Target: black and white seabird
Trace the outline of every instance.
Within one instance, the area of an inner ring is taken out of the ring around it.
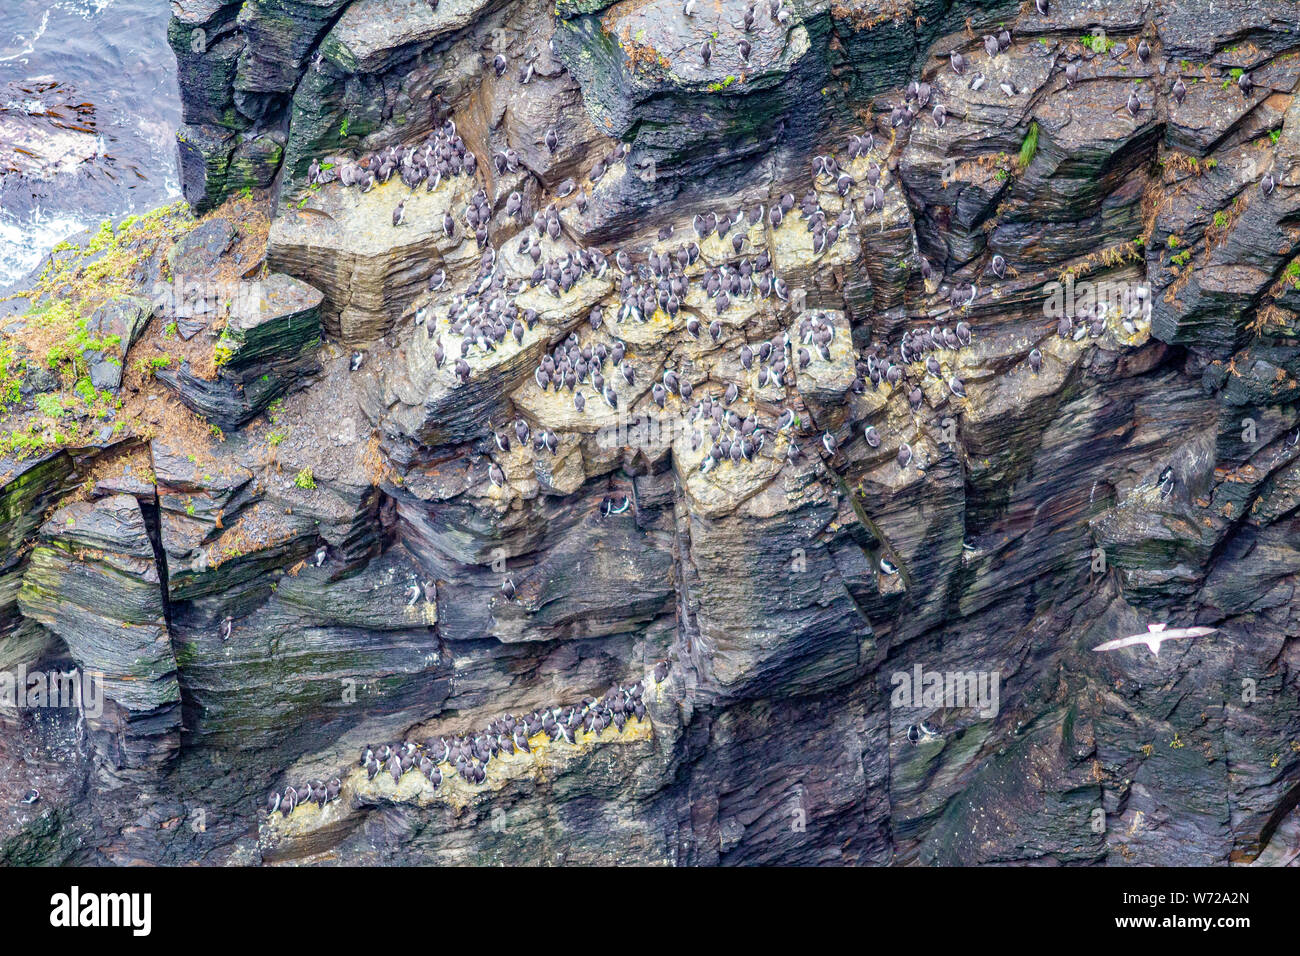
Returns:
[[[221,621],[220,633],[222,641],[228,641],[231,635],[233,624],[233,620],[231,616],[227,616]]]
[[[1175,488],[1175,478],[1172,467],[1167,466],[1162,472],[1158,480],[1157,485],[1161,499],[1168,498]]]

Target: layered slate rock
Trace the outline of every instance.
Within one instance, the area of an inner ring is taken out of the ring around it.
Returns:
[[[332,186],[313,194],[304,208],[289,210],[273,222],[267,255],[270,267],[299,276],[321,290],[325,297],[322,321],[327,333],[346,342],[371,341],[386,332],[418,294],[426,291],[428,280],[441,268],[450,276],[464,276],[478,258],[460,239],[465,227],[458,215],[472,189],[468,178],[457,176],[430,192],[423,187],[411,192],[396,178],[365,193]],[[457,219],[455,239],[445,236],[444,217],[450,213]],[[405,221],[399,227],[392,224],[395,206],[404,201]]]
[[[74,468],[73,460],[64,450],[23,460],[0,459],[0,515],[5,516],[0,523],[0,666],[7,668],[36,661],[55,640],[45,628],[20,613],[17,601],[24,571],[30,558],[30,550],[26,546],[41,525],[43,515],[67,490]]]
[[[179,744],[180,700],[176,659],[167,622],[161,575],[140,506],[133,496],[115,495],[95,501],[58,508],[42,528],[24,576],[19,602],[24,614],[41,623],[63,639],[82,674],[103,684],[103,714],[85,714],[100,757],[115,771],[145,771],[171,760]]]
[[[286,274],[276,273],[264,279],[238,285],[227,324],[215,346],[216,375],[211,380],[196,374],[186,362],[177,370],[163,369],[156,374],[194,411],[223,428],[235,428],[254,417],[285,392],[303,385],[305,379],[321,370],[316,354],[321,341],[321,310],[324,293]]]
[[[396,712],[419,703],[425,707],[447,695],[448,672],[433,628],[438,619],[432,586],[426,599],[421,569],[396,548],[358,572],[338,577],[336,566],[285,565],[293,571],[279,576],[273,593],[259,580],[233,584],[229,591],[186,600],[174,612],[177,653],[190,663],[180,675],[187,702],[196,709],[192,729],[205,746],[251,751],[288,753],[289,739],[299,748],[309,741],[321,746],[350,724],[358,708],[372,714]],[[412,601],[407,592],[413,582],[421,589],[418,599]],[[229,616],[230,637],[222,636]]]
[[[112,300],[96,310],[88,322],[86,330],[91,339],[103,343],[103,349],[88,350],[84,355],[90,369],[91,384],[97,389],[115,391],[121,386],[123,370],[128,352],[150,317],[153,308],[149,301],[140,297],[127,296]]]
[[[96,497],[133,493],[161,545],[187,732],[174,770],[213,811],[205,834],[166,824],[187,810],[166,786],[72,802],[94,778],[80,761],[41,787],[82,825],[4,818],[0,858],[64,860],[79,839],[92,862],[603,863],[1272,864],[1290,859],[1300,720],[1294,665],[1300,289],[1294,230],[1294,17],[1280,4],[1121,1],[1107,4],[949,3],[789,2],[786,25],[759,3],[748,64],[738,57],[744,4],[617,3],[225,2],[179,2],[176,39],[211,27],[207,53],[179,42],[188,120],[212,132],[212,181],[262,181],[284,136],[277,191],[287,270],[326,292],[327,336],[319,378],[218,440],[204,428],[171,427],[151,437],[152,482],[104,473],[99,450],[79,451],[9,501],[43,511],[61,500],[65,477]],[[534,734],[535,752],[492,756],[484,785],[367,775],[356,762],[364,747],[470,733],[505,714],[551,711],[644,680],[647,719],[570,744]],[[305,189],[308,167],[424,142],[450,118],[479,163],[445,201],[397,187]],[[633,383],[602,365],[616,408],[583,380],[586,405],[532,377],[541,358],[623,343]],[[526,335],[468,342],[466,383],[452,371],[465,342],[448,328],[449,309],[536,310]],[[707,270],[770,256],[781,294],[705,295]],[[1217,627],[1208,638],[1098,655],[1092,647],[1160,620]],[[663,252],[691,282],[673,308],[622,310],[624,284],[656,286]],[[273,817],[255,811],[269,792],[339,777],[339,799]],[[605,258],[560,296],[530,278],[534,268],[596,246]],[[928,676],[999,683],[984,706],[898,691]],[[712,461],[711,409],[721,404],[728,436],[752,415],[765,440]],[[5,565],[19,575],[43,514],[11,522]],[[534,265],[523,245],[553,209],[561,228]],[[740,213],[727,235],[696,236],[694,215]],[[243,343],[248,370],[276,363],[275,339]],[[464,234],[466,204],[479,189],[487,241]],[[800,324],[815,315],[835,329],[825,358]],[[782,375],[740,353],[766,346],[789,361]],[[451,242],[437,235],[438,201],[456,220]],[[981,38],[1006,28],[1011,45],[990,56]],[[10,786],[28,772],[0,751]],[[402,195],[414,222],[390,226]]]

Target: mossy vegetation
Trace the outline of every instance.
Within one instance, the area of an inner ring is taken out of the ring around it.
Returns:
[[[26,369],[26,364],[25,360],[17,358],[11,345],[4,340],[0,340],[0,408],[16,402],[20,399],[20,389],[23,375]]]
[[[1037,152],[1040,132],[1037,122],[1033,121],[1030,125],[1028,132],[1021,146],[1017,159],[1017,165],[1022,170],[1029,166]]]
[[[23,343],[31,352],[33,361],[57,373],[65,386],[70,386],[85,374],[84,352],[107,350],[121,346],[118,336],[98,337],[88,334],[88,323],[95,310],[110,300],[136,291],[141,271],[161,243],[194,223],[185,203],[179,202],[140,216],[129,217],[116,226],[105,220],[81,248],[62,242],[38,275],[32,288],[22,293],[33,302],[24,315]]]
[[[7,298],[23,301],[26,307],[0,339],[0,406],[6,420],[0,435],[0,456],[27,457],[65,446],[78,447],[127,433],[151,438],[165,419],[167,431],[176,434],[206,433],[208,425],[184,408],[156,401],[155,373],[184,361],[203,373],[212,363],[211,339],[182,340],[175,320],[154,324],[147,316],[124,372],[126,404],[107,392],[98,392],[90,378],[92,364],[123,365],[124,335],[97,333],[93,317],[105,305],[123,309],[115,300],[132,299],[146,312],[163,282],[171,295],[181,294],[166,260],[172,245],[208,218],[224,217],[238,222],[245,255],[256,256],[259,244],[264,248],[268,218],[260,200],[237,197],[200,220],[195,218],[184,201],[115,222],[106,221],[77,240],[59,243],[27,285]],[[211,281],[232,281],[231,266]]]
[[[1099,54],[1108,52],[1115,46],[1115,41],[1106,36],[1103,32],[1098,34],[1085,34],[1080,39],[1080,43],[1093,52]]]

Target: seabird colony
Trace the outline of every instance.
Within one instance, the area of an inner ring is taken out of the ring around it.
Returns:
[[[464,289],[446,297],[448,344],[439,338],[425,306],[416,311],[415,322],[432,341],[435,366],[450,364],[460,385],[474,374],[468,359],[523,340],[540,319],[536,309],[517,307],[514,297],[538,287],[560,300],[587,276],[616,278],[616,302],[591,306],[586,339],[575,329],[543,356],[532,377],[541,392],[567,392],[579,415],[602,404],[618,410],[622,391],[636,385],[638,374],[618,330],[687,312],[684,329],[691,338],[721,342],[724,318],[738,303],[764,302],[779,310],[790,308],[791,290],[776,272],[769,248],[754,246],[753,229],[778,234],[797,213],[811,235],[814,257],[825,256],[857,222],[855,207],[885,220],[887,174],[884,154],[869,131],[849,136],[842,152],[812,157],[812,187],[800,200],[787,191],[766,204],[695,212],[685,237],[673,243],[674,226],[662,226],[654,243],[608,250],[576,247],[555,257],[544,252],[567,235],[558,200],[585,214],[591,195],[570,178],[556,188],[553,200],[528,217],[522,192],[511,192],[504,204],[506,218],[525,225],[513,252],[532,261],[531,274],[508,276],[491,241],[492,203],[482,187],[473,193],[459,218],[447,212],[442,226],[448,240],[472,235],[480,252],[477,270]],[[685,369],[666,367],[649,388],[651,402],[666,412],[670,403],[689,429],[692,450],[708,449],[696,467],[703,473],[725,466],[743,467],[785,434],[787,459],[801,458],[796,433],[817,434],[810,417],[784,404],[797,373],[817,358],[827,362],[840,330],[815,311],[801,314],[796,333],[738,345],[736,360],[751,378],[723,385],[691,381]],[[943,400],[966,401],[966,386],[941,359],[972,344],[974,333],[966,319],[983,293],[979,281],[1004,281],[1010,268],[1002,254],[994,254],[965,281],[952,282],[918,251],[917,258],[926,290],[935,296],[935,324],[905,329],[896,345],[872,340],[855,358],[852,392],[901,388],[915,414],[925,403],[924,380],[940,383]],[[617,725],[642,713],[639,684],[574,707],[499,719],[479,734],[368,751],[362,762],[374,774],[451,764],[466,780],[479,782],[490,759],[543,729],[554,741],[600,722]],[[366,192],[396,176],[414,193],[422,184],[430,192],[457,176],[476,177],[478,162],[449,118],[419,145],[381,149],[357,161],[311,164],[309,186],[334,182]],[[1061,316],[1055,333],[1074,342],[1101,337],[1112,317],[1129,336],[1151,317],[1149,289],[1126,289],[1116,316],[1104,302]],[[936,102],[937,90],[917,80],[888,115],[889,130],[908,130],[927,109],[935,132],[964,111]],[[494,427],[491,443],[508,452],[511,440],[553,456],[560,445],[556,433],[520,419]],[[972,92],[986,84],[976,56],[954,49],[939,55]],[[592,187],[627,157],[630,147],[622,142],[594,163],[585,178]],[[329,800],[333,782],[275,796],[282,813],[286,803]],[[769,420],[732,410],[743,388],[776,412]],[[1007,54],[1013,37],[1006,29],[982,38],[983,53],[990,61]],[[490,161],[499,176],[524,169],[517,150],[493,151]],[[894,458],[901,469],[918,462],[912,448],[900,435]],[[692,285],[704,291],[710,308],[699,315],[685,304]],[[631,502],[626,496],[601,502],[604,517],[627,511]],[[1024,358],[1032,375],[1042,373],[1045,354],[1033,345]],[[701,245],[713,236],[724,253],[701,267]],[[1060,67],[1067,87],[1081,79],[1077,55]],[[819,193],[840,196],[843,210],[833,217],[822,209]],[[862,434],[871,450],[886,442],[876,425],[864,424]],[[1135,90],[1118,108],[1137,118],[1144,106]],[[773,23],[788,23],[789,10],[778,0],[767,5]],[[833,462],[840,443],[827,431],[818,443]],[[443,293],[449,280],[441,269],[429,281],[429,293]],[[760,4],[746,8],[743,33],[755,30]],[[1177,104],[1187,95],[1182,77],[1173,76],[1170,91]],[[404,198],[393,210],[393,228],[402,228],[407,220]],[[492,485],[505,485],[504,471],[493,461],[487,472]],[[560,147],[553,128],[540,141],[551,155]],[[1139,61],[1149,63],[1152,50],[1143,37],[1136,48]],[[490,65],[499,78],[510,64],[498,53]],[[693,0],[683,6],[682,16],[701,20]],[[1237,87],[1250,96],[1253,81],[1244,74]],[[1272,175],[1260,180],[1265,196],[1276,187]],[[532,79],[532,65],[519,69],[518,83]],[[1049,0],[1034,0],[1039,15],[1048,16]],[[747,62],[753,45],[743,38],[738,47]],[[701,44],[700,57],[707,65],[713,44]],[[1014,84],[1000,82],[1003,95],[1017,96]],[[881,570],[897,573],[886,558]]]
[[[436,791],[451,774],[458,777],[471,787],[485,784],[495,760],[518,753],[530,753],[539,745],[561,743],[576,746],[612,727],[621,735],[632,720],[640,723],[648,719],[644,699],[645,681],[639,680],[627,687],[612,685],[601,698],[587,697],[579,705],[550,707],[521,716],[506,713],[477,731],[458,735],[433,737],[421,743],[408,740],[398,744],[368,745],[360,753],[359,764],[371,781],[385,773],[396,785],[412,770],[424,776]],[[268,817],[278,812],[288,818],[296,807],[315,802],[320,808],[340,797],[341,779],[335,776],[327,784],[316,780],[269,794],[266,805]],[[668,678],[668,661],[659,661],[652,672],[655,685]]]
[[[582,215],[590,202],[589,192],[568,179],[555,190],[553,200],[528,216],[522,192],[511,192],[504,203],[505,218],[526,226],[512,240],[515,263],[532,261],[528,275],[506,268],[491,238],[492,203],[482,187],[471,195],[459,218],[448,211],[442,229],[449,240],[472,234],[480,252],[478,268],[464,289],[444,298],[446,343],[424,307],[415,312],[439,369],[449,364],[458,384],[468,384],[473,374],[471,359],[523,341],[540,319],[536,307],[518,308],[514,297],[539,287],[559,301],[586,277],[614,276],[617,301],[592,305],[587,316],[590,335],[574,329],[540,360],[531,377],[540,391],[566,393],[579,415],[626,407],[623,395],[637,384],[638,375],[619,330],[667,316],[669,327],[685,311],[685,332],[694,339],[721,342],[729,310],[761,300],[778,310],[790,309],[791,291],[775,269],[765,235],[780,232],[796,214],[811,235],[813,256],[824,256],[858,225],[856,208],[884,220],[889,175],[872,132],[849,136],[841,154],[816,155],[811,162],[812,187],[799,200],[792,192],[734,209],[695,211],[686,234],[674,242],[672,225],[659,229],[656,242],[607,250],[576,246],[554,256],[545,252],[570,236],[560,215],[564,199]],[[721,385],[691,380],[686,369],[668,364],[650,385],[650,401],[688,427],[692,451],[706,450],[696,468],[706,473],[725,464],[741,468],[771,446],[773,435],[786,434],[785,458],[801,458],[796,433],[817,433],[808,415],[784,405],[797,374],[817,358],[830,362],[830,345],[841,332],[815,313],[804,313],[797,323],[798,337],[783,332],[769,341],[740,343],[736,357],[750,379]],[[896,346],[873,341],[855,359],[854,394],[884,387],[902,390],[915,414],[925,405],[924,380],[937,380],[939,400],[966,401],[966,384],[941,359],[972,344],[973,332],[965,319],[983,294],[980,275],[1003,281],[1009,268],[1003,255],[995,253],[971,280],[951,283],[923,256],[917,255],[926,287],[949,305],[933,314],[950,322],[905,330]],[[357,162],[312,167],[311,182],[338,182],[366,191],[396,175],[414,192],[422,183],[430,191],[457,175],[475,176],[478,162],[449,118],[420,145],[382,149]],[[942,129],[950,115],[929,83],[913,82],[890,114],[889,127],[908,127],[928,108],[935,129]],[[1105,305],[1061,318],[1058,333],[1076,339],[1100,337],[1106,327]],[[535,453],[556,455],[560,440],[553,430],[532,427],[520,417],[512,425],[521,446],[531,433]],[[1124,330],[1132,335],[1151,307],[1145,290],[1136,290],[1125,305]],[[620,144],[593,164],[586,179],[592,187],[627,157],[629,145]],[[490,159],[498,176],[524,169],[516,149],[494,151]],[[743,390],[774,412],[768,420],[730,409]],[[983,51],[990,59],[1005,55],[1013,42],[1009,30],[982,38]],[[511,423],[493,425],[496,451],[508,451]],[[709,305],[698,313],[685,305],[691,287],[703,289]],[[964,76],[975,61],[952,49],[949,68]],[[1025,361],[1035,376],[1043,369],[1043,352],[1032,347]],[[785,5],[774,1],[766,10],[774,24],[789,18]],[[551,154],[560,146],[557,132],[548,128],[539,143]],[[449,280],[442,269],[429,281],[430,293],[443,293]],[[701,245],[712,237],[722,249],[701,265]],[[829,216],[818,197],[838,195],[842,211]],[[900,435],[897,459],[902,468],[916,459]],[[747,6],[744,33],[754,31],[761,6]],[[863,433],[874,450],[884,438],[875,426],[863,425]],[[495,487],[506,484],[503,469],[489,462],[488,478]],[[404,199],[393,212],[394,229],[406,222]],[[1065,66],[1067,83],[1078,78],[1077,63]],[[833,460],[838,442],[820,442]],[[505,72],[500,54],[492,63],[497,76]],[[682,15],[704,21],[692,4]]]

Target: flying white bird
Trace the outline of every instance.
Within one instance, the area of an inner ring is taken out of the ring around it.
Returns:
[[[1155,623],[1147,625],[1149,631],[1108,641],[1093,648],[1094,651],[1110,651],[1141,644],[1145,644],[1155,656],[1158,656],[1161,643],[1165,640],[1200,637],[1216,632],[1217,628],[1202,626],[1166,629],[1166,623]]]

